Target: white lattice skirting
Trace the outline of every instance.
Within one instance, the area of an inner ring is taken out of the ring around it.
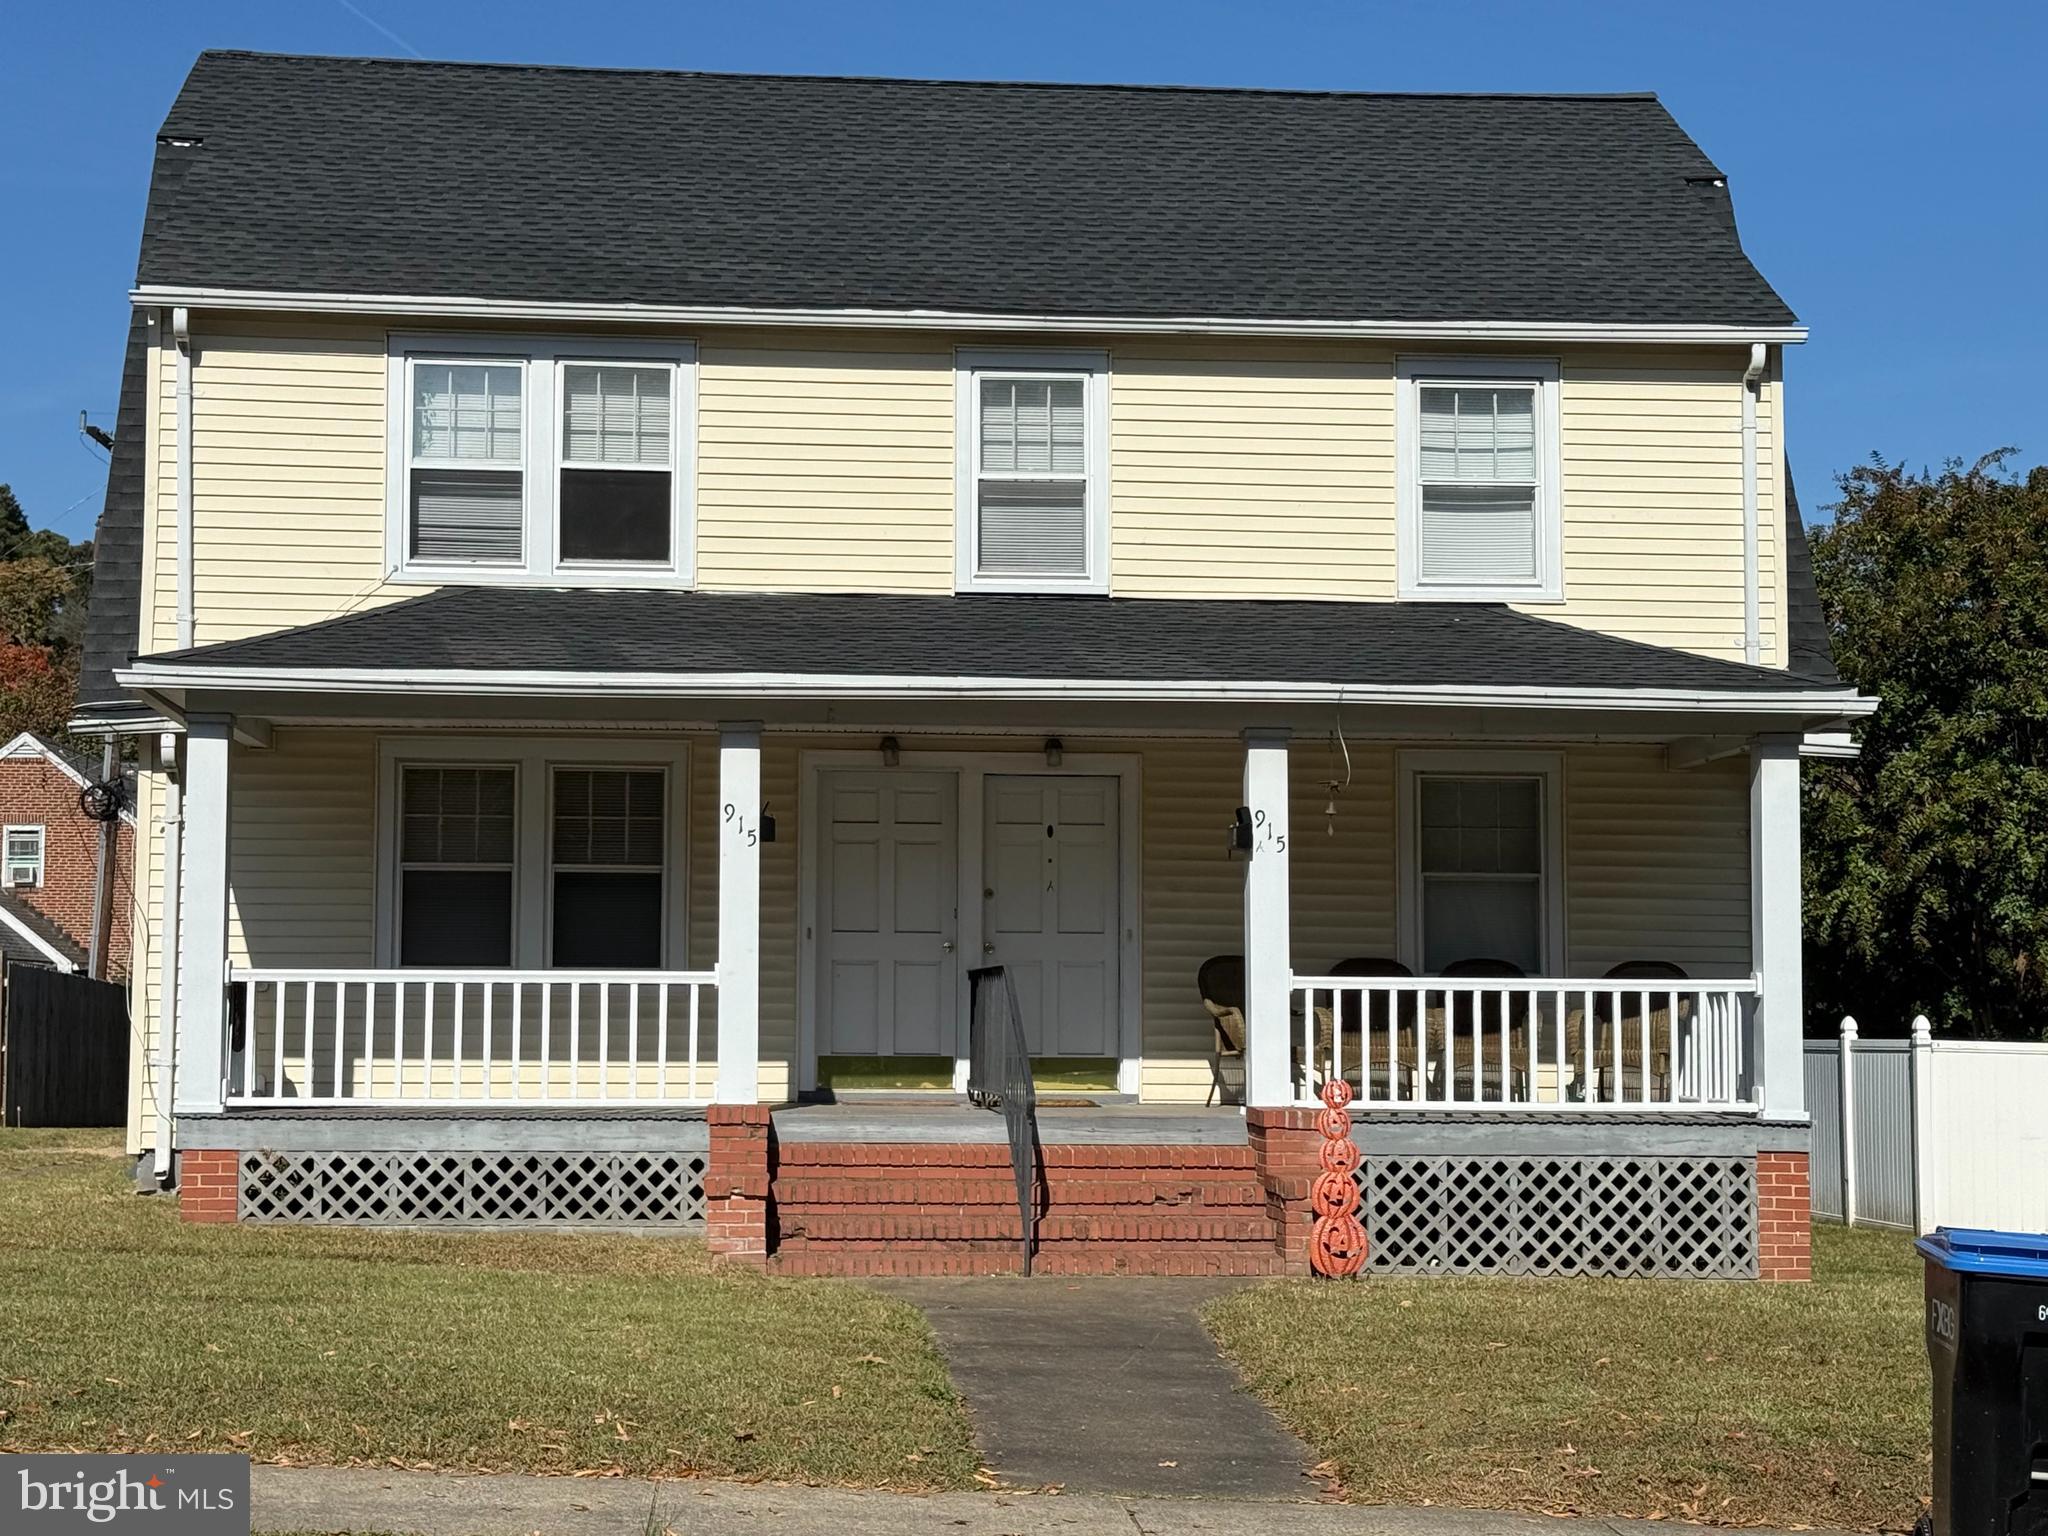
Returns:
[[[1758,1272],[1756,1173],[1753,1157],[1375,1156],[1368,1152],[1359,1173],[1371,1271],[1386,1273],[1658,1276],[1696,1278],[1754,1278]]]
[[[246,1222],[458,1227],[566,1226],[570,1227],[695,1230],[704,1224],[706,1152],[487,1152],[248,1151],[239,1160],[238,1215]]]

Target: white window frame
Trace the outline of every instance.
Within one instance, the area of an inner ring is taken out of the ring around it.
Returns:
[[[403,967],[406,963],[401,952],[404,876],[409,868],[446,871],[498,872],[500,864],[475,861],[467,864],[443,862],[408,864],[403,855],[404,770],[417,766],[446,769],[509,770],[513,777],[514,813],[512,835],[510,910],[511,931],[507,967],[518,965],[521,894],[519,872],[524,851],[519,807],[522,801],[522,767],[517,761],[475,756],[451,758],[413,756],[400,760],[395,767],[392,798],[396,828],[392,844],[391,927],[390,965]]]
[[[620,865],[562,865],[556,860],[554,847],[555,779],[560,771],[650,771],[663,775],[663,820],[665,849],[678,847],[675,817],[679,800],[670,763],[660,760],[579,760],[572,758],[550,758],[547,762],[545,844],[541,854],[545,869],[545,911],[543,937],[544,964],[554,967],[554,934],[555,876],[560,872],[647,873],[646,866]],[[669,861],[665,858],[658,872],[663,874],[661,928],[664,935],[664,952],[668,950],[669,917],[680,896],[668,880]]]
[[[33,860],[34,878],[27,884],[30,889],[39,889],[45,884],[47,859],[47,838],[45,826],[41,824],[9,824],[0,829],[0,854],[5,856],[5,889],[16,889],[12,873],[17,864],[27,864],[32,861],[14,859],[11,854],[11,841],[15,835],[33,833],[36,840],[36,852]]]
[[[400,582],[619,587],[688,587],[694,583],[698,395],[696,346],[693,341],[515,334],[391,332],[387,339],[385,553],[387,578]],[[522,560],[515,564],[414,560],[410,554],[409,532],[414,403],[413,366],[423,364],[517,365],[522,373]],[[565,462],[560,403],[566,365],[670,366],[671,370],[671,557],[665,562],[563,560],[560,555],[559,488]]]
[[[516,768],[513,969],[531,970],[552,968],[552,805],[554,768],[642,768],[663,770],[666,776],[663,905],[663,956],[659,970],[687,970],[691,824],[687,821],[690,742],[682,738],[600,739],[560,736],[503,739],[416,735],[381,738],[378,765],[375,963],[380,969],[398,966],[401,769],[412,764]]]
[[[1407,600],[1477,602],[1563,602],[1562,524],[1559,440],[1561,367],[1557,359],[1445,356],[1401,356],[1396,362],[1397,536],[1398,597]],[[1535,389],[1534,415],[1537,459],[1535,576],[1533,580],[1458,584],[1424,583],[1421,574],[1420,391],[1425,383],[1457,387],[1491,383]]]
[[[1424,777],[1541,779],[1542,953],[1546,975],[1564,977],[1567,950],[1563,824],[1564,810],[1564,758],[1562,752],[1535,750],[1446,749],[1442,750],[1405,750],[1397,753],[1397,944],[1399,959],[1418,975],[1423,973],[1423,883],[1420,854],[1420,782]]]
[[[989,591],[1103,594],[1109,592],[1109,354],[1103,350],[1056,348],[958,348],[955,354],[956,394],[956,591]],[[1087,568],[1083,575],[983,575],[978,570],[977,486],[980,476],[979,383],[983,377],[1078,378],[1083,382],[1086,468]]]

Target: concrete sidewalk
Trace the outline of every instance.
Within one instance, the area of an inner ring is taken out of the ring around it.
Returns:
[[[688,1481],[473,1476],[376,1470],[258,1467],[253,1468],[253,1528],[260,1532],[377,1532],[403,1536],[641,1536],[666,1530],[685,1536],[882,1536],[924,1532],[953,1536],[1388,1536],[1611,1536],[1619,1531],[1665,1535],[1704,1529],[1661,1522],[1586,1520],[1436,1509],[1370,1508],[1300,1502],[977,1493],[919,1496],[866,1491]]]

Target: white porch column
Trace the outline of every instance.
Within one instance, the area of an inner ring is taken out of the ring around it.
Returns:
[[[759,723],[722,723],[720,729],[720,802],[716,1100],[721,1103],[757,1103],[759,1096],[759,1053],[761,730]]]
[[[1289,732],[1262,729],[1245,731],[1244,801],[1253,818],[1253,845],[1247,858],[1243,908],[1246,984],[1245,1104],[1254,1108],[1284,1107],[1295,1103],[1290,1047],[1291,933],[1290,929],[1288,832],[1289,822]]]
[[[188,719],[184,758],[182,858],[185,882],[179,922],[179,978],[176,993],[177,1059],[173,1100],[178,1114],[219,1113],[224,1105],[224,1091],[229,875],[229,758],[232,735],[232,717],[195,714]]]
[[[1803,1012],[1799,736],[1775,734],[1757,737],[1750,747],[1750,786],[1752,961],[1762,988],[1757,1015],[1756,1064],[1761,1080],[1762,1112],[1767,1120],[1803,1121],[1806,1117],[1803,1076]]]

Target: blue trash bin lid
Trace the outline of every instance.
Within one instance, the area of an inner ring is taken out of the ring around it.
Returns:
[[[1930,1236],[1918,1239],[1915,1246],[1926,1258],[1953,1271],[1983,1275],[2048,1280],[2048,1234],[2014,1233],[1994,1230],[1940,1227]]]

